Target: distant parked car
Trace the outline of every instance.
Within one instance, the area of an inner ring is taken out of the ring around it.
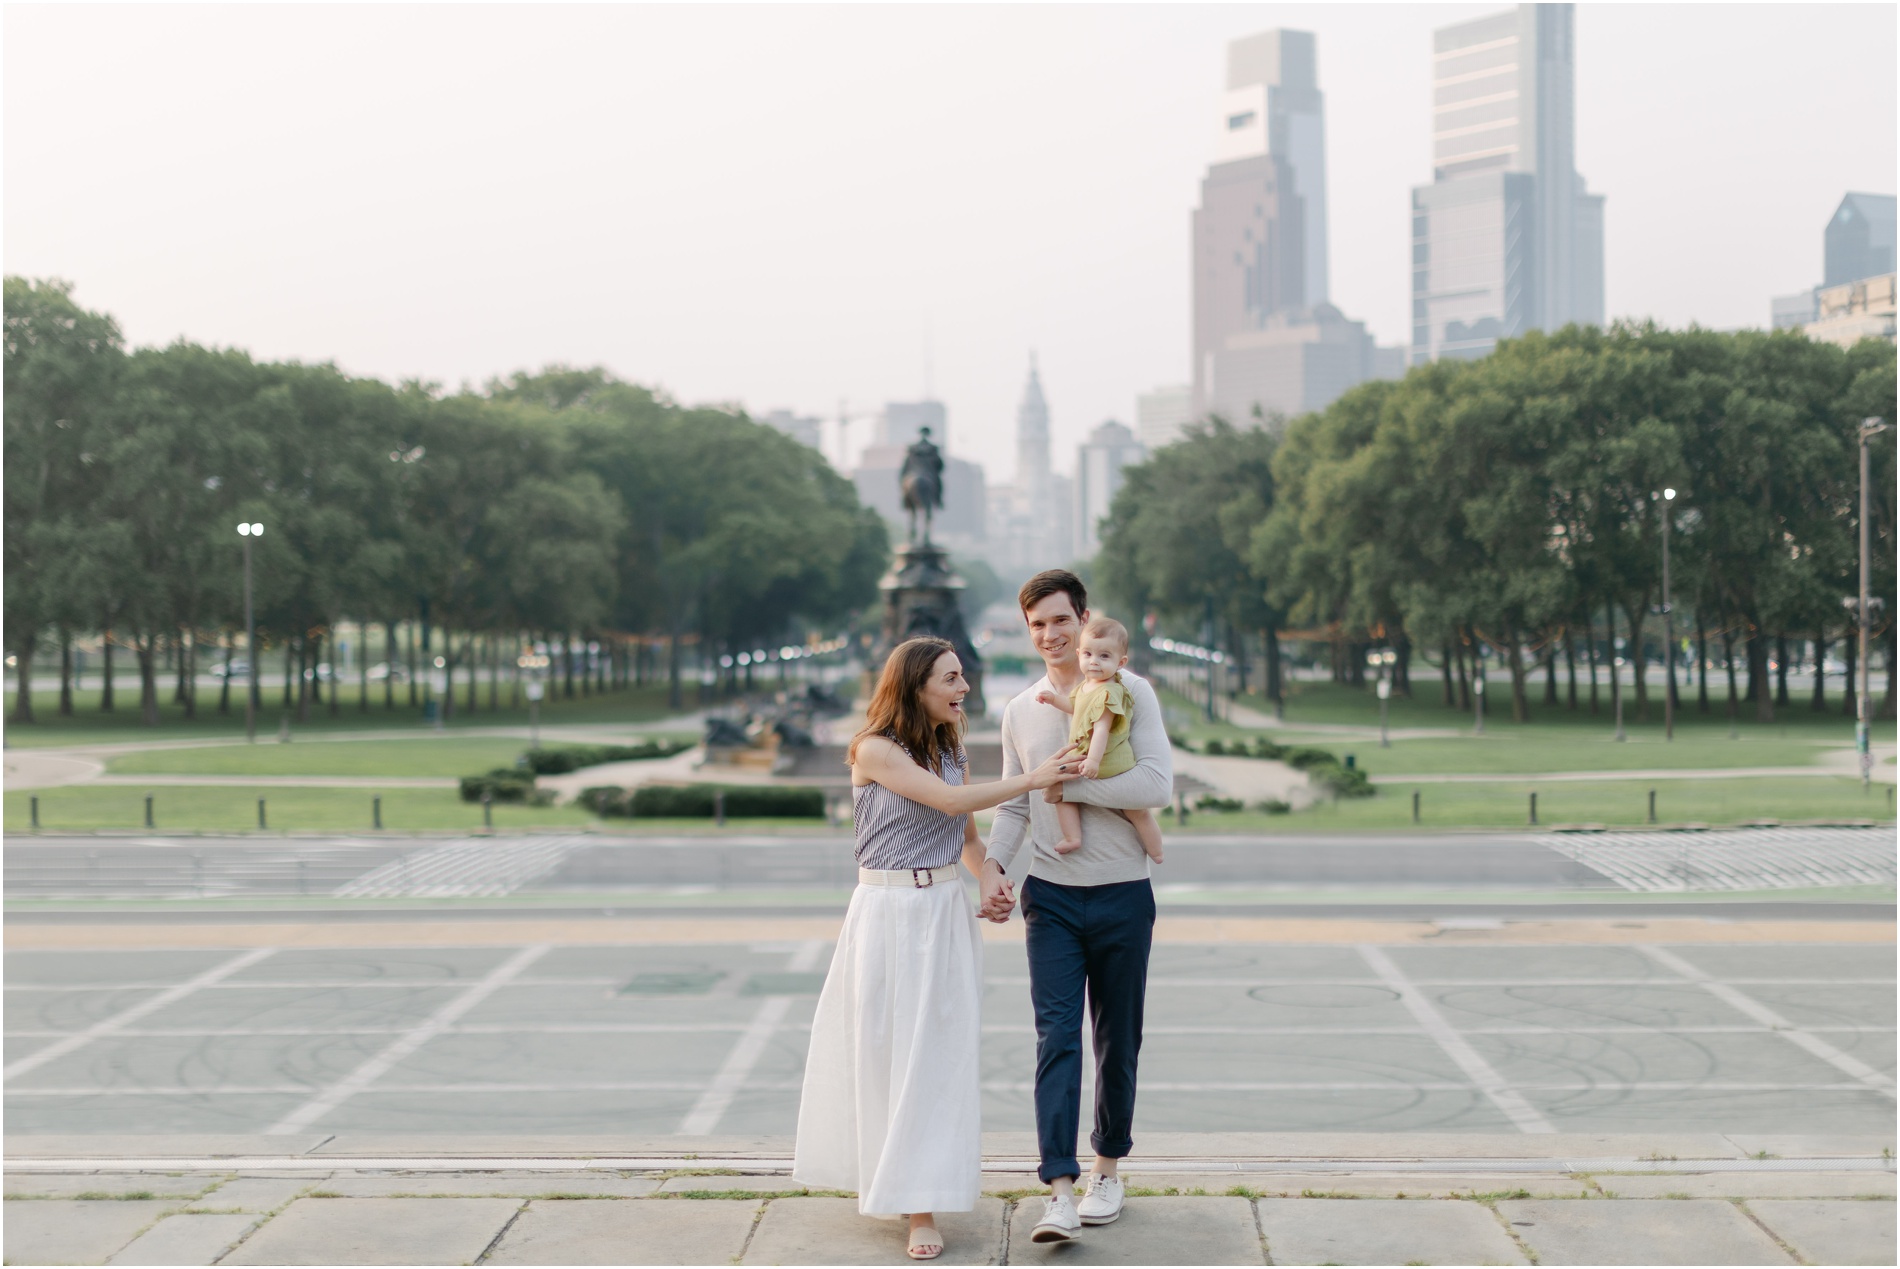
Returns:
[[[393,665],[386,662],[372,665],[367,672],[368,679],[374,682],[389,680],[397,682],[406,682],[409,676],[405,667],[399,663]]]
[[[335,680],[331,665],[327,663],[321,663],[313,667],[304,668],[303,677],[306,681],[313,679],[326,683]]]
[[[240,678],[248,678],[250,671],[249,661],[242,659],[237,659],[229,662],[214,665],[209,672],[213,677],[224,678],[231,675]]]

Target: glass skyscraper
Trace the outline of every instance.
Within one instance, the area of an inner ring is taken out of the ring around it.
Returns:
[[[1529,4],[1441,29],[1434,34],[1433,113],[1434,183],[1413,190],[1413,364],[1445,356],[1483,356],[1502,338],[1578,322],[1598,325],[1604,320],[1603,197],[1587,193],[1574,163],[1573,5]]]

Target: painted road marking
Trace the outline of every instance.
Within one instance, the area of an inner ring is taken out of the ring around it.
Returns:
[[[244,952],[184,982],[160,992],[155,996],[4,1067],[3,1077],[10,1081],[45,1064],[62,1058],[97,1039],[112,1035],[131,1023],[170,1005],[201,989],[214,986],[227,977],[263,960],[274,953],[275,948],[261,948]]]
[[[1522,1131],[1528,1133],[1552,1133],[1556,1130],[1519,1092],[1514,1090],[1443,1016],[1417,986],[1408,980],[1383,949],[1361,944],[1358,949],[1362,957],[1386,985],[1395,992],[1420,1025],[1485,1095]]]
[[[402,1058],[407,1057],[552,949],[552,945],[544,944],[524,948],[370,1059],[266,1130],[269,1135],[297,1133],[365,1088]]]
[[[694,1135],[711,1134],[762,1057],[794,1000],[791,995],[772,995],[762,1000],[757,1012],[728,1055],[723,1065],[681,1122],[678,1133]],[[808,972],[816,968],[826,945],[822,940],[806,940],[793,951],[785,966],[785,972]]]
[[[1654,945],[1639,945],[1637,950],[1702,988],[1737,1011],[1774,1030],[1799,1047],[1872,1089],[1892,1098],[1896,1095],[1895,1082],[1892,1078],[1844,1052],[1726,983],[1715,979],[1679,955]]]

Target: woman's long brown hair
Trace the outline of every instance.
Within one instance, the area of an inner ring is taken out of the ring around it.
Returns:
[[[942,758],[947,754],[960,761],[963,753],[960,737],[963,723],[932,724],[921,702],[921,692],[940,656],[956,651],[949,641],[935,637],[917,637],[895,647],[884,665],[868,709],[866,726],[851,740],[845,761],[854,762],[860,741],[870,736],[893,735],[909,754],[934,775],[941,775]]]

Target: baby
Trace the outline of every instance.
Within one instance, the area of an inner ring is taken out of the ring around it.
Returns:
[[[1107,778],[1130,770],[1136,763],[1129,737],[1133,700],[1118,672],[1127,664],[1128,633],[1118,621],[1099,616],[1091,619],[1083,631],[1079,656],[1084,678],[1067,699],[1047,690],[1037,692],[1037,702],[1053,706],[1072,716],[1070,739],[1077,747],[1086,746],[1087,755],[1079,770],[1085,778]],[[1044,792],[1046,800],[1055,801],[1063,839],[1054,848],[1059,853],[1071,853],[1082,845],[1080,804],[1059,800],[1059,785]],[[1157,818],[1151,809],[1118,810],[1132,826],[1146,854],[1157,863],[1163,860],[1162,836]]]

